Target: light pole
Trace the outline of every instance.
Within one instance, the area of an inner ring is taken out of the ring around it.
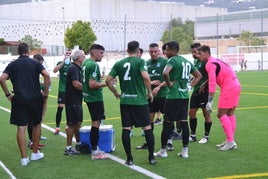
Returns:
[[[66,50],[64,41],[65,33],[65,11],[64,13],[65,8],[63,5],[62,9],[63,19],[63,42],[64,52]]]

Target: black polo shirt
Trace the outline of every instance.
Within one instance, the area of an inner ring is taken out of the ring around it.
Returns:
[[[34,99],[39,98],[42,96],[40,86],[39,76],[44,69],[44,68],[41,64],[27,56],[20,56],[18,59],[8,64],[6,68],[3,73],[5,73],[9,75],[9,79],[10,79],[13,86],[14,95],[14,99],[16,99],[16,101],[21,101],[30,100]]]
[[[78,81],[82,83],[81,71],[81,67],[74,63],[72,63],[69,67],[67,72],[66,83],[66,90],[65,94],[66,100],[66,104],[77,104],[82,105],[82,90],[79,90],[73,87],[72,82],[77,80]]]

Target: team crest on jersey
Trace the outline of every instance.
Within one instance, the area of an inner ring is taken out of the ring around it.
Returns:
[[[97,73],[95,72],[94,71],[92,75],[94,78],[97,77]]]
[[[144,67],[147,71],[148,68],[147,65],[144,65]]]
[[[159,67],[162,65],[158,62],[156,66]]]

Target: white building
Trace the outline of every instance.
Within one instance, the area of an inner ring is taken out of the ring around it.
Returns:
[[[127,42],[131,40],[136,40],[140,42],[142,48],[146,49],[151,42],[159,42],[165,29],[167,29],[171,18],[175,18],[179,17],[183,20],[195,20],[195,17],[212,16],[218,13],[223,14],[227,13],[226,9],[190,6],[179,5],[175,3],[164,3],[128,0],[53,0],[49,1],[42,1],[23,3],[4,5],[0,5],[0,38],[3,38],[7,41],[18,41],[26,35],[30,35],[34,38],[43,41],[43,47],[47,49],[49,54],[61,54],[64,45],[63,41],[64,33],[64,29],[69,28],[74,21],[79,20],[89,21],[97,37],[96,43],[103,44],[107,51],[123,51]]]

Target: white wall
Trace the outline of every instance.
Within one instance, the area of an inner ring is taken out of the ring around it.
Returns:
[[[44,65],[45,67],[49,72],[51,77],[55,77],[59,74],[57,73],[53,73],[53,69],[57,63],[57,62],[62,60],[64,56],[44,56],[45,61]],[[244,53],[245,60],[247,60],[247,66],[248,66],[247,70],[258,70],[258,60],[261,60],[261,54],[259,53]],[[114,63],[123,58],[123,56],[119,54],[116,56],[111,57],[105,56],[102,60],[102,61],[98,63],[100,67],[101,72],[104,66],[106,70],[107,75],[114,64]],[[4,55],[0,55],[0,74],[2,74],[2,73],[5,68],[12,60],[13,59],[17,59],[18,57],[19,56]],[[268,70],[268,53],[263,53],[263,57],[264,61],[263,68],[264,70]],[[188,60],[193,63],[193,59],[191,54],[183,54],[182,56]],[[147,60],[150,58],[149,54],[145,52],[142,57],[143,59]],[[233,65],[234,70],[239,71],[241,66],[237,65]],[[217,56],[212,54],[213,57]]]

